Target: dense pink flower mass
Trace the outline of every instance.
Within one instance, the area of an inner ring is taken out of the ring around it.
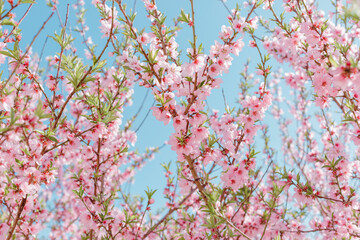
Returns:
[[[21,23],[36,5],[34,1],[9,0],[0,2],[0,66],[2,70],[0,88],[0,239],[156,239],[360,239],[360,203],[358,186],[360,178],[360,47],[360,18],[356,1],[335,1],[334,6],[321,10],[314,0],[284,0],[246,1],[229,10],[226,0],[222,2],[229,15],[219,30],[218,39],[211,40],[212,45],[206,50],[198,40],[196,12],[207,9],[196,9],[192,0],[171,25],[155,0],[142,0],[148,21],[140,24],[123,0],[75,0],[72,7],[76,14],[60,20],[61,29],[49,37],[59,47],[48,56],[35,53],[33,44],[55,13],[59,14],[59,1],[49,0],[50,14],[33,39],[26,43],[21,34]],[[166,143],[176,156],[176,164],[162,163],[166,181],[163,189],[146,189],[144,196],[134,196],[127,190],[141,169],[161,149],[151,146],[145,150],[137,150],[137,130],[132,127],[138,113],[128,118],[127,106],[132,106],[134,89],[146,88],[155,100],[149,110],[156,120],[172,129]],[[240,74],[239,92],[235,104],[229,103],[223,91],[225,109],[215,110],[207,102],[228,80],[227,75],[233,68],[239,69],[234,60],[248,58],[248,51],[255,52]],[[86,19],[86,8],[97,8],[99,25],[96,30],[102,41],[94,45]],[[180,45],[180,28],[191,33],[190,45]],[[162,197],[166,200],[162,209],[156,205]],[[18,11],[21,6],[28,6],[25,13]],[[283,8],[283,13],[277,12],[275,5]],[[74,38],[79,33],[80,43]]]

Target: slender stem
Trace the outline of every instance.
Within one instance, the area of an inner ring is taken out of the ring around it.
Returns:
[[[146,120],[151,110],[150,107],[142,121],[135,131],[136,134],[142,126]],[[155,99],[152,104],[153,107],[155,104]]]
[[[83,82],[89,74],[91,74],[94,67],[99,61],[103,55],[108,46],[111,39],[113,35],[113,30],[114,24],[113,19],[114,21],[114,16],[112,16],[112,22],[109,37],[102,51],[98,57],[96,59],[93,64],[84,75],[81,79],[77,85],[69,95],[61,108],[59,113],[56,118],[54,123],[51,127],[51,129],[55,129],[60,119],[60,118],[68,103],[72,97],[76,92],[78,87],[80,87]]]
[[[15,67],[11,73],[9,77],[2,86],[1,88],[0,95],[2,94],[6,86],[11,79],[14,74],[21,64],[21,62],[25,57],[29,51],[36,39],[44,28],[47,23],[51,18],[54,14],[54,12],[52,12],[45,22],[43,24],[37,33],[32,40],[29,46],[27,47],[25,52],[17,62],[16,66]]]
[[[23,16],[19,21],[16,26],[14,26],[10,33],[6,36],[3,42],[5,42],[3,43],[7,42],[7,39],[11,36],[15,29],[19,28],[18,27],[21,23],[25,17],[26,17],[33,5],[34,4],[30,4],[30,5],[26,11]]]
[[[16,5],[12,5],[10,10],[5,14],[3,15],[5,16],[0,16],[0,20],[4,19],[5,17],[9,17],[8,16],[14,9],[20,5],[20,1],[18,1]]]
[[[40,64],[44,51],[46,45],[49,37],[46,37],[45,41],[42,47],[39,58],[37,66],[34,73],[34,76],[36,76],[36,74],[39,68]]]
[[[237,231],[244,237],[249,240],[251,240],[249,236],[248,236],[238,228],[231,222],[225,218],[224,218],[227,224],[229,225]]]
[[[57,70],[56,79],[60,76],[59,75],[61,65],[61,61],[64,49],[63,45],[62,47],[61,45],[61,50],[59,58],[59,62]],[[66,16],[65,25],[63,26],[64,32],[63,38],[62,40],[64,43],[66,35],[66,33],[65,35],[67,23],[68,22],[69,8],[69,4],[67,4],[67,9]]]
[[[12,226],[10,230],[8,235],[7,240],[10,240],[12,237],[18,222],[22,212],[25,206],[27,199],[27,194],[24,199],[23,197],[19,206],[18,205],[18,210],[16,216],[16,217]]]
[[[62,44],[61,47],[59,58],[58,66],[56,75],[55,79],[56,83],[57,86],[58,84],[58,80],[61,66],[62,58],[64,50],[64,46]],[[66,28],[68,19],[69,11],[69,4],[67,4],[67,8],[65,24],[63,27],[64,30],[63,35],[62,42],[64,43],[66,35]],[[54,105],[56,93],[55,94],[55,89],[53,92],[53,96],[51,105]],[[56,7],[57,13],[58,13],[58,9]],[[60,19],[60,23],[62,24],[61,19]],[[59,18],[60,18],[60,15],[58,14]]]
[[[142,215],[141,222],[140,220],[139,228],[137,230],[135,238],[136,240],[138,237],[139,231],[144,219],[146,213],[148,209],[150,203],[148,202],[145,208],[145,210]]]
[[[195,16],[193,0],[190,0],[191,6],[192,20],[192,24],[191,28],[192,26],[193,40],[193,55],[195,59],[197,54],[196,49],[197,51],[196,44],[197,46],[196,42],[197,38],[195,28]]]
[[[149,64],[151,71],[159,82],[160,84],[162,81],[161,79],[155,70],[154,65],[150,60],[148,55],[144,49],[142,45],[138,40],[138,38],[137,34],[134,29],[132,23],[128,17],[122,5],[121,6],[122,0],[115,0],[119,6],[120,10],[122,13],[125,19],[124,19],[126,24],[129,26],[129,30],[130,30],[133,36],[133,40],[135,40],[136,41],[138,46],[141,53],[146,59]],[[166,54],[165,52],[164,54]]]
[[[268,226],[270,219],[271,216],[273,211],[273,207],[272,209],[271,207],[269,215],[264,228],[263,231],[262,235],[260,239],[261,240],[262,240],[266,232],[266,230]],[[274,203],[276,200],[277,199],[274,199]]]
[[[154,225],[143,235],[142,239],[144,239],[150,234],[161,224],[175,211],[180,207],[175,207],[171,209],[170,209],[167,214]],[[196,188],[193,188],[188,195],[179,202],[178,206],[182,206],[191,196],[196,190]]]
[[[232,15],[231,10],[229,8],[226,4],[224,0],[219,0],[223,5],[229,14]]]

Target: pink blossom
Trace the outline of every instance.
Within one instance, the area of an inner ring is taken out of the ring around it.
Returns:
[[[10,229],[10,226],[4,223],[0,224],[0,238],[2,239],[6,239],[7,234],[9,229]]]

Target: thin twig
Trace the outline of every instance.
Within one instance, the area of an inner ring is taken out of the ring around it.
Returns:
[[[61,52],[60,52],[58,65],[57,72],[55,79],[57,79],[59,75],[61,64],[62,57],[64,49],[63,45],[62,47],[61,45]],[[62,41],[64,42],[65,41],[66,33],[66,28],[68,20],[69,10],[69,4],[67,4],[67,8],[66,17],[65,24],[62,28],[64,29],[64,33]]]
[[[14,26],[10,33],[6,36],[3,42],[5,42],[3,43],[7,42],[8,38],[11,36],[15,29],[19,28],[18,27],[21,23],[25,17],[26,17],[33,5],[34,4],[30,4],[30,5],[26,11],[23,16],[19,21],[16,26]]]
[[[143,235],[142,239],[144,239],[150,234],[163,222],[175,211],[180,207],[175,207],[171,209],[170,209],[168,213],[160,220],[154,225]],[[190,197],[196,190],[196,188],[195,188],[190,191],[190,192],[183,200],[179,202],[178,206],[182,206]]]
[[[148,88],[143,99],[141,104],[138,110],[134,116],[136,118],[139,114],[141,111],[144,105],[146,100],[149,93],[149,90],[151,89]]]
[[[237,213],[242,207],[246,202],[247,201],[248,201],[252,194],[258,187],[267,173],[270,167],[273,162],[272,160],[271,160],[265,172],[262,176],[260,180],[255,187],[249,194],[242,202],[242,203],[239,208],[235,212],[231,219],[233,219]]]
[[[64,46],[62,44],[61,47],[59,58],[57,71],[55,79],[56,83],[56,87],[58,84],[58,79],[60,71],[62,59],[63,54],[64,50]],[[64,44],[65,39],[66,35],[66,28],[68,20],[69,10],[69,4],[67,4],[67,10],[66,14],[65,25],[63,27],[64,31],[63,34],[62,43]],[[56,92],[54,89],[53,94],[52,104],[53,106],[55,102]],[[59,18],[60,18],[57,8],[56,8]],[[61,23],[61,18],[60,21]],[[61,24],[62,26],[62,23]]]
[[[41,51],[38,62],[38,64],[35,71],[34,75],[36,75],[37,72],[42,58],[45,47],[47,43],[49,37],[47,36],[44,43],[42,48]]]
[[[228,7],[224,1],[225,0],[219,0],[223,5],[229,14],[232,15],[231,11]]]
[[[225,110],[228,110],[229,107],[228,106],[225,95],[224,90],[222,87],[222,91],[223,101],[224,99]]]
[[[145,121],[147,118],[151,110],[152,109],[149,109],[146,115],[138,127],[135,131],[136,134],[142,126]],[[155,103],[155,99],[152,104],[153,107]]]
[[[135,11],[137,0],[134,0],[133,9],[134,14],[135,12]]]
[[[51,18],[54,14],[54,12],[52,12],[45,22],[43,24],[37,33],[34,37],[29,46],[27,47],[25,52],[18,61],[15,67],[11,73],[9,77],[4,83],[1,89],[0,94],[1,96],[3,92],[3,91],[8,83],[15,73],[17,69],[18,69],[21,64],[21,62],[25,57],[29,51],[36,39],[44,28],[47,23]]]
[[[54,123],[51,127],[51,129],[55,129],[60,119],[60,118],[68,103],[72,97],[76,92],[77,88],[81,85],[86,78],[92,71],[94,67],[99,61],[105,52],[113,35],[113,30],[114,26],[113,19],[114,21],[114,16],[112,16],[112,22],[109,37],[101,53],[100,54],[93,63],[93,64],[86,72],[77,85],[69,95],[61,108],[59,113],[56,118]]]
[[[22,212],[25,206],[27,199],[27,194],[24,199],[23,197],[22,200],[19,206],[18,205],[18,210],[16,216],[16,217],[12,226],[9,232],[9,234],[7,238],[7,240],[10,240],[12,237],[15,230],[16,226],[18,222]]]

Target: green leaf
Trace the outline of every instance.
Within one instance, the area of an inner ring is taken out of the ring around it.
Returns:
[[[16,121],[20,118],[17,116],[15,116],[15,112],[13,108],[11,109],[10,118],[10,124],[9,122],[10,126],[16,123]]]
[[[145,192],[149,200],[150,200],[157,190],[150,190],[148,186],[146,191],[145,189]]]
[[[58,140],[53,136],[46,136],[52,141],[58,143]]]
[[[78,194],[79,192],[79,197],[82,197],[84,192],[83,186],[81,184]]]
[[[20,149],[28,156],[30,156],[31,155],[27,147],[23,148]]]
[[[10,20],[6,19],[5,19],[1,21],[0,25],[5,25],[16,26],[14,22]]]
[[[22,5],[23,4],[27,3],[31,4],[35,4],[37,2],[33,0],[21,0]]]
[[[79,192],[75,190],[71,190],[78,196],[79,196]]]
[[[3,55],[7,56],[11,58],[15,59],[15,58],[10,52],[6,51],[0,51],[0,54]]]
[[[281,240],[281,236],[279,232],[278,236],[273,240]]]
[[[15,158],[16,163],[20,166],[23,166],[23,161],[18,160],[20,159]]]
[[[180,15],[178,19],[178,21],[183,22],[189,23],[190,19],[189,21],[189,16],[187,13],[186,15],[183,9],[181,9],[181,11]]]

